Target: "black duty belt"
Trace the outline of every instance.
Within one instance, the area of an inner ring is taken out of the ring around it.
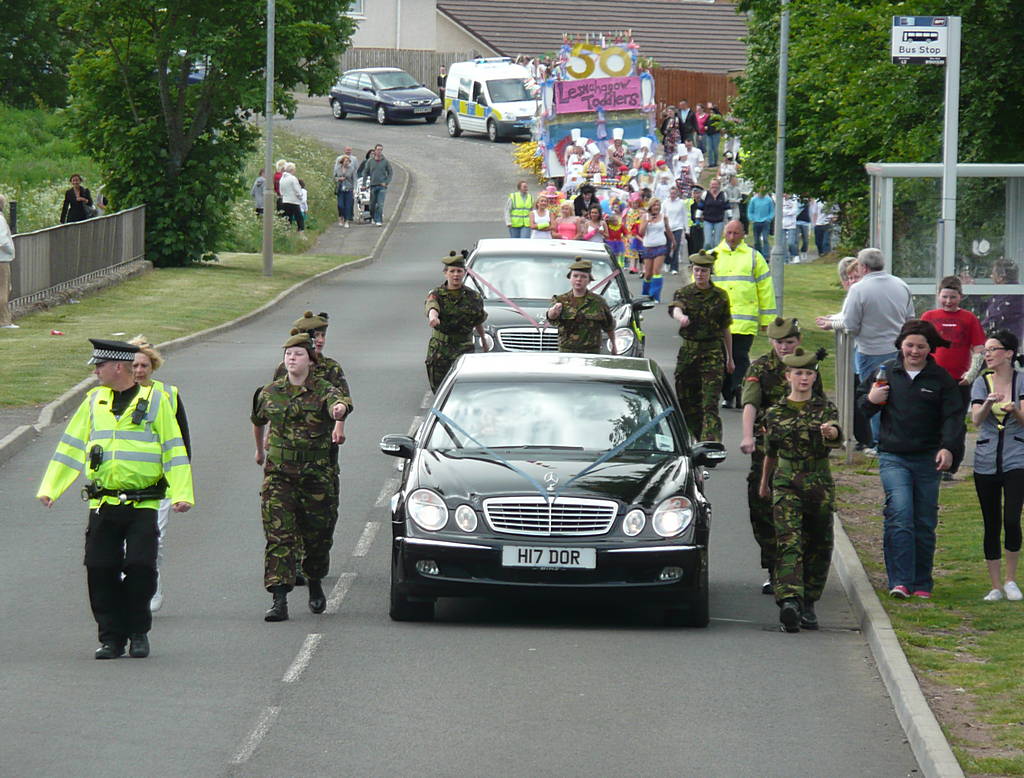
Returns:
[[[332,450],[331,448],[314,449],[289,449],[271,445],[268,449],[268,458],[272,459],[278,462],[285,462],[296,463],[322,461],[330,459]]]
[[[95,482],[90,483],[83,487],[81,494],[83,501],[88,501],[92,499],[100,499],[104,497],[116,497],[120,503],[133,502],[138,502],[163,499],[166,495],[167,485],[166,481],[162,480],[157,483],[147,487],[132,489],[105,489]]]

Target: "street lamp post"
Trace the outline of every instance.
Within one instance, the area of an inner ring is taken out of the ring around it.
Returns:
[[[263,276],[273,276],[273,224],[275,216],[276,198],[274,187],[273,136],[272,121],[274,110],[274,58],[275,36],[275,0],[267,0],[267,39],[266,48],[265,123],[264,190],[263,228]]]
[[[776,308],[780,316],[783,310],[784,269],[788,255],[783,227],[783,209],[786,131],[786,97],[788,81],[788,60],[789,16],[788,0],[781,0],[777,106],[777,129],[775,175],[775,243],[771,252],[771,270],[776,301]]]

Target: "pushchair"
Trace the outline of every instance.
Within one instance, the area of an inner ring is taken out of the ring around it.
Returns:
[[[357,179],[356,191],[354,197],[353,220],[358,223],[368,223],[372,221],[372,215],[370,209],[370,185],[368,175]]]

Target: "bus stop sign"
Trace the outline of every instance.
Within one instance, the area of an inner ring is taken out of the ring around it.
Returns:
[[[922,64],[945,65],[947,56],[947,17],[893,16],[891,46],[892,63],[897,64]]]

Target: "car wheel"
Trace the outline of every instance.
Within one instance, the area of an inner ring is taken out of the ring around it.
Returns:
[[[376,119],[378,124],[383,125],[387,123],[388,117],[385,109],[383,105],[378,105],[376,111]]]
[[[492,120],[488,120],[486,128],[488,138],[492,142],[497,142],[500,140],[497,127],[496,122]]]
[[[462,132],[456,117],[454,114],[449,113],[447,116],[446,121],[448,132],[451,137],[456,138],[460,136]]]
[[[701,628],[707,627],[709,622],[709,593],[707,568],[706,563],[700,577],[700,585],[698,590],[684,608],[667,608],[664,613],[664,621],[667,626],[675,626]]]
[[[395,556],[392,566],[390,593],[390,602],[389,617],[395,621],[432,621],[434,617],[434,601],[412,601],[400,593],[397,583],[397,556]]]
[[[340,120],[345,119],[347,115],[345,111],[343,110],[341,101],[332,99],[331,102],[332,113],[335,118]]]
[[[437,122],[438,116],[436,115],[429,115],[424,117],[426,124],[433,124]]]

